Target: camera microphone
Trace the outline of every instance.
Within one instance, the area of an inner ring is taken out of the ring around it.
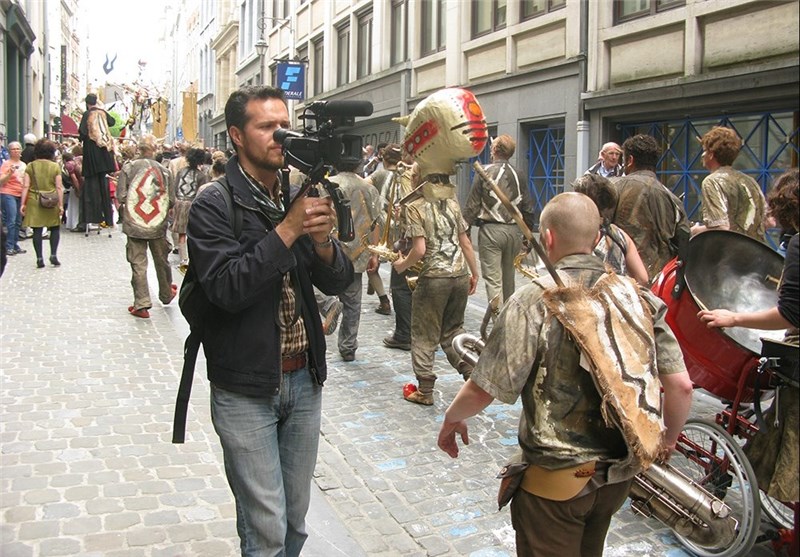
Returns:
[[[369,101],[333,100],[329,101],[317,101],[310,104],[308,109],[313,113],[323,117],[353,117],[370,116],[373,112],[373,104]]]

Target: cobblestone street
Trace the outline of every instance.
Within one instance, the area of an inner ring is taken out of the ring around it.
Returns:
[[[182,362],[182,344],[188,330],[175,301],[170,307],[155,303],[149,320],[133,318],[126,310],[132,299],[124,236],[115,230],[111,236],[62,233],[61,268],[36,269],[31,242],[22,243],[29,253],[12,257],[0,282],[0,406],[0,504],[2,515],[0,553],[4,557],[67,555],[115,557],[160,556],[214,557],[238,555],[234,505],[224,474],[221,451],[211,423],[204,361],[197,364],[185,445],[171,445],[173,408]],[[462,383],[439,352],[434,407],[416,406],[402,400],[402,385],[413,380],[409,352],[386,349],[381,341],[393,328],[394,318],[374,313],[378,298],[365,296],[356,361],[347,364],[339,358],[334,336],[328,337],[329,379],[325,387],[322,435],[309,523],[310,539],[303,554],[310,557],[351,556],[451,556],[500,557],[514,555],[514,536],[507,509],[497,513],[495,473],[515,450],[520,405],[492,404],[483,415],[470,421],[471,443],[455,461],[436,448],[436,438],[443,413]],[[675,537],[656,520],[635,516],[627,504],[612,522],[605,554],[611,557],[685,556]],[[477,333],[486,303],[482,282],[467,308],[467,331]],[[720,404],[698,392],[695,415],[713,414]],[[751,555],[773,555],[768,543],[761,543]],[[157,282],[151,268],[151,292]]]

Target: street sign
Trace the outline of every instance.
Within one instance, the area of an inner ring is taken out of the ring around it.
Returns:
[[[287,61],[277,63],[277,88],[283,90],[287,99],[300,100],[304,100],[304,79],[305,75],[303,63]]]

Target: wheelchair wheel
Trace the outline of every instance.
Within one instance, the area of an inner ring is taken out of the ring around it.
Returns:
[[[687,422],[678,441],[676,453],[671,456],[670,463],[688,477],[724,502],[738,523],[734,539],[726,546],[710,544],[703,546],[675,532],[679,540],[688,550],[700,557],[743,557],[748,555],[755,542],[760,526],[760,505],[759,494],[754,472],[738,443],[717,424],[705,420],[693,419]]]

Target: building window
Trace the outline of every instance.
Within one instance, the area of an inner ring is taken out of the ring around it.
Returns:
[[[614,0],[614,17],[615,23],[619,23],[646,16],[653,15],[660,12],[685,5],[685,0]]]
[[[548,201],[564,191],[565,143],[565,125],[559,122],[552,124],[532,127],[529,131],[529,147],[528,158],[529,162],[528,183],[534,203],[534,211],[538,218]]]
[[[444,49],[446,37],[446,23],[444,11],[444,0],[422,0],[421,3],[421,55],[425,56]]]
[[[309,95],[309,73],[308,69],[309,67],[308,48],[307,43],[303,43],[303,46],[297,48],[297,60],[304,64],[302,70],[305,75],[304,80],[303,99],[307,99]]]
[[[338,29],[337,36],[337,87],[345,85],[349,82],[349,52],[350,30],[349,24]]]
[[[472,0],[472,37],[474,38],[506,27],[507,0]]]
[[[531,18],[562,8],[566,5],[566,0],[523,0],[521,6],[521,19],[523,20]]]
[[[323,39],[321,38],[313,43],[313,82],[314,84],[313,95],[320,95],[323,91],[324,52]]]
[[[390,59],[390,64],[395,65],[407,61],[407,0],[393,0],[391,7],[391,33],[390,42],[391,46]]]
[[[369,75],[371,71],[372,53],[372,35],[373,13],[370,11],[358,17],[357,57],[357,78],[361,78]]]

